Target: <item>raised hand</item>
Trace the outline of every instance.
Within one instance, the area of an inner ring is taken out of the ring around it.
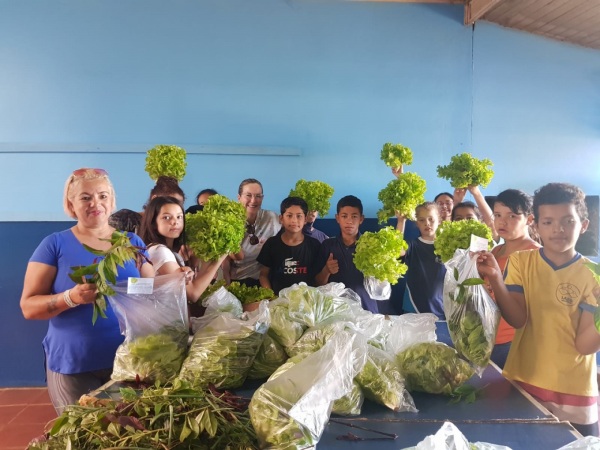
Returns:
[[[327,270],[328,270],[330,274],[334,274],[338,273],[339,269],[339,265],[337,260],[335,259],[334,258],[332,253],[330,253],[326,263]]]

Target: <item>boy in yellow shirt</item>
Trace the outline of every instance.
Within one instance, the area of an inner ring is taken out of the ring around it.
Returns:
[[[550,183],[537,190],[533,199],[534,222],[543,244],[541,249],[515,253],[510,256],[504,276],[491,252],[482,252],[478,259],[479,272],[488,279],[503,317],[516,331],[503,373],[506,377],[515,381],[561,420],[568,420],[584,435],[598,435],[597,379],[595,354],[600,348],[600,335],[594,327],[593,310],[597,305],[598,286],[591,273],[583,264],[588,260],[574,250],[578,237],[586,231],[588,224],[584,193],[578,187],[565,183]]]

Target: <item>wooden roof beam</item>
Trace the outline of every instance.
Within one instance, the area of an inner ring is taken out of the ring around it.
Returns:
[[[501,3],[504,0],[467,0],[465,7],[465,16],[464,21],[465,25],[471,25],[481,18],[491,9]]]

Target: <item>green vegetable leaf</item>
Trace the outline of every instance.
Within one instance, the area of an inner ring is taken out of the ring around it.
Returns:
[[[308,181],[301,179],[296,182],[295,188],[290,191],[289,196],[299,197],[305,200],[308,206],[308,211],[317,211],[322,218],[329,213],[330,205],[330,200],[335,190],[329,185],[320,181]]]
[[[183,148],[172,145],[158,145],[147,151],[145,171],[146,170],[152,180],[156,180],[161,176],[165,176],[173,178],[180,182],[184,177],[186,173],[186,152]]]
[[[242,241],[245,233],[246,215],[244,207],[238,202],[221,195],[212,195],[205,204],[203,210],[194,214],[188,213],[186,217],[186,233],[190,247],[198,258],[204,261],[216,261],[223,255],[240,251]]]
[[[404,165],[408,165],[412,164],[413,160],[413,154],[410,148],[404,146],[400,144],[385,143],[381,151],[380,157],[382,161],[384,161],[387,166],[394,168],[400,167]]]
[[[442,262],[448,262],[454,255],[456,249],[468,249],[471,241],[471,235],[479,236],[488,240],[488,248],[492,248],[493,242],[491,230],[486,224],[473,220],[462,220],[453,222],[448,221],[442,222],[436,231],[436,238],[434,244],[434,252],[441,257]]]
[[[452,187],[457,188],[465,188],[476,185],[485,188],[490,182],[495,172],[489,168],[493,163],[488,159],[478,159],[473,157],[468,153],[463,153],[451,157],[451,162],[445,166],[437,166],[437,171],[438,177],[449,180]]]
[[[407,266],[400,261],[401,252],[409,247],[400,232],[392,227],[385,227],[375,233],[369,232],[363,233],[358,240],[356,246],[356,250],[353,258],[356,268],[366,276],[371,276],[381,281],[387,281],[395,285],[400,277],[407,271]]]
[[[379,223],[385,223],[391,217],[395,216],[396,210],[411,220],[415,220],[415,215],[416,207],[425,201],[424,195],[426,190],[426,185],[425,180],[415,173],[408,172],[408,173],[399,174],[397,178],[389,182],[387,186],[378,193],[378,198],[384,206],[377,212]]]

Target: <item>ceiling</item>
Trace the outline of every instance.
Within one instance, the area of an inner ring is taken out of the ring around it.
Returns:
[[[482,19],[506,27],[516,29],[589,48],[600,49],[600,0],[383,0],[392,2],[411,3],[465,4],[465,24],[472,24]]]

